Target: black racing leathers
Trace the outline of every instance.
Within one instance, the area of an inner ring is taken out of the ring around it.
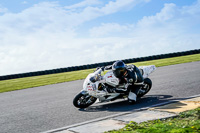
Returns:
[[[124,76],[124,77],[127,81],[128,83],[132,83],[136,85],[138,84],[138,85],[142,83],[143,83],[144,80],[142,74],[141,74],[139,69],[134,65],[129,66],[127,68],[127,72]]]
[[[144,80],[142,75],[139,69],[134,65],[130,65],[125,69],[127,69],[127,73],[120,79],[118,80],[120,80],[120,84],[126,83],[124,84],[127,84],[128,82],[129,85],[127,89],[128,94],[130,92],[131,92],[137,95],[138,91],[139,91],[140,87],[142,87]]]

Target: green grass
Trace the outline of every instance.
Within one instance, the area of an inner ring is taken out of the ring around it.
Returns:
[[[87,69],[89,70],[84,70],[71,72],[67,72],[63,73],[46,75],[40,76],[36,76],[24,78],[15,79],[7,80],[0,81],[0,93],[3,92],[18,90],[40,86],[65,82],[76,80],[84,79],[88,74],[94,71],[94,69]],[[152,65],[152,64],[157,66],[155,67],[159,67],[164,66],[177,64],[189,62],[200,61],[200,54],[193,54],[195,55],[191,55],[178,57],[163,59],[142,62],[134,63],[137,66]]]
[[[123,128],[119,130],[115,130],[107,132],[108,133],[199,133],[200,131],[200,108],[197,108],[197,109],[184,112],[180,113],[177,117],[173,118],[164,119],[160,120],[155,120],[151,121],[143,122],[139,124],[133,121],[128,124]]]

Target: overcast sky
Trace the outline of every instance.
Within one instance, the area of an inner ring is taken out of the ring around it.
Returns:
[[[183,51],[196,49],[200,49],[200,0],[12,0],[0,0],[0,75],[14,74],[19,73],[43,70],[96,63],[109,61],[153,55],[166,53]]]

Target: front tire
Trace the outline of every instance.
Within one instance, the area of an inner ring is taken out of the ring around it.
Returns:
[[[144,85],[139,91],[137,96],[140,97],[141,97],[148,93],[150,90],[152,86],[152,82],[149,78],[145,78],[147,79],[144,79]]]
[[[80,92],[78,95],[76,95],[73,101],[73,105],[78,108],[82,108],[80,109],[85,108],[86,108],[94,103],[94,102],[98,99],[94,97],[89,95],[88,94],[84,95]]]

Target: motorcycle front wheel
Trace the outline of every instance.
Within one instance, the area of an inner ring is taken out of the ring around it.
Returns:
[[[73,105],[78,108],[82,108],[80,109],[85,108],[86,108],[94,103],[94,102],[98,99],[94,97],[87,94],[85,94],[85,95],[80,92],[78,95],[76,95],[73,101]]]

